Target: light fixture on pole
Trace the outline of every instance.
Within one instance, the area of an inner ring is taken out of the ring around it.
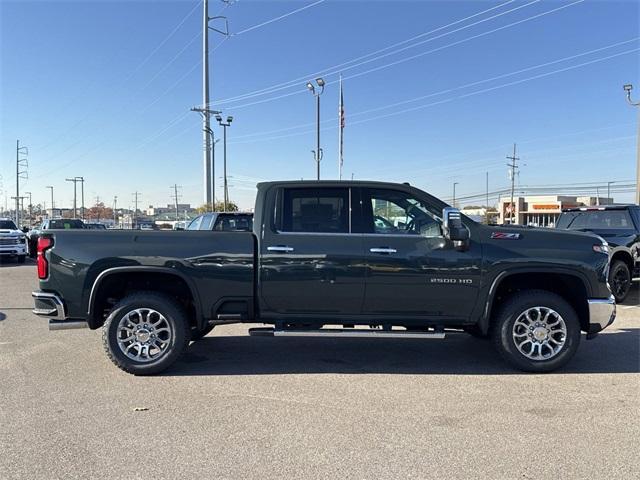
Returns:
[[[228,190],[227,163],[227,127],[229,127],[233,120],[233,116],[227,116],[226,121],[225,122],[219,112],[215,117],[219,124],[219,125],[223,127],[223,176],[224,191],[223,193],[224,197],[223,204],[225,213],[227,210],[229,201]]]
[[[638,130],[637,141],[636,164],[636,188],[635,203],[640,205],[640,108],[638,111]],[[626,93],[626,97],[629,104],[636,107],[640,107],[640,102],[633,102],[631,98],[631,92],[633,88],[633,84],[627,84],[622,87]]]
[[[307,82],[306,86],[316,99],[316,150],[312,150],[317,169],[317,180],[320,180],[320,161],[322,160],[323,152],[320,146],[320,95],[324,92],[325,82],[323,78],[319,77],[315,81],[319,88],[317,90],[311,81]]]

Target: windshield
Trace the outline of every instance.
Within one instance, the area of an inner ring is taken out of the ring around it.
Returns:
[[[83,229],[84,225],[81,220],[73,219],[58,219],[49,221],[48,229]]]
[[[0,220],[0,229],[17,230],[16,226],[14,222],[10,220]]]
[[[565,212],[561,214],[557,222],[557,228],[563,229],[580,230],[604,230],[627,229],[633,229],[633,223],[627,210],[591,210],[589,211],[579,211]]]

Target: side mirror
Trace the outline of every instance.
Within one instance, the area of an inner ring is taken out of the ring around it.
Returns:
[[[445,207],[443,210],[443,233],[446,239],[455,242],[468,242],[470,235],[468,228],[462,223],[460,210],[450,207]]]

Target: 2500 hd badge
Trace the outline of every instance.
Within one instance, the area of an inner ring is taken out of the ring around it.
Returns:
[[[473,280],[472,279],[464,278],[431,278],[429,283],[444,284],[454,284],[467,285],[471,285],[473,284]]]

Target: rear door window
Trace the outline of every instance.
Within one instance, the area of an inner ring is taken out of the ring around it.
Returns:
[[[284,232],[317,233],[349,233],[350,229],[349,210],[349,188],[284,188],[283,192],[280,213],[279,229]]]

